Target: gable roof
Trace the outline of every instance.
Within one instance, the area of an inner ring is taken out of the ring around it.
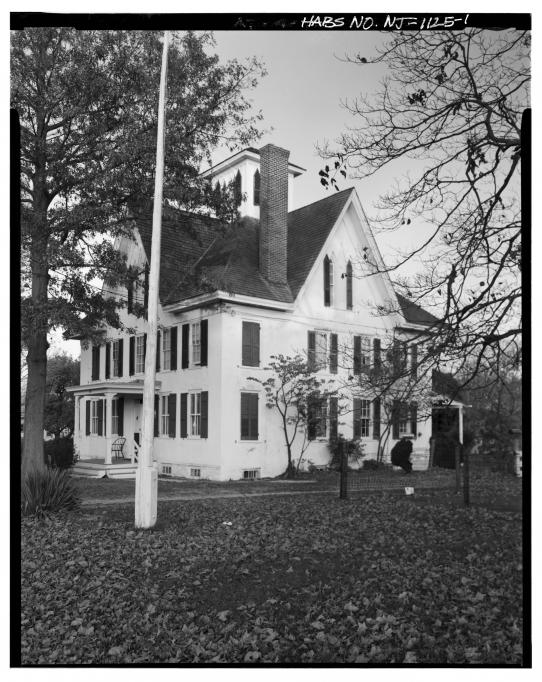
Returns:
[[[160,278],[159,294],[162,305],[172,304],[218,290],[240,295],[260,298],[283,303],[293,303],[307,278],[329,235],[355,189],[349,188],[288,213],[288,253],[287,284],[279,285],[267,281],[259,271],[259,220],[247,217],[242,218],[236,226],[227,226],[215,218],[165,207],[162,222]],[[397,294],[402,313],[408,323],[427,325],[438,323],[437,318],[402,295]],[[150,262],[152,227],[152,209],[148,207],[138,211],[135,219],[147,258]]]
[[[169,208],[164,208],[162,223],[159,297],[162,304],[173,302],[184,297],[180,295],[176,298],[171,299],[173,293],[187,277],[197,261],[215,240],[217,232],[223,229],[221,222],[214,218]],[[152,231],[152,208],[147,207],[137,212],[136,223],[148,261],[150,262]]]
[[[172,209],[165,209],[162,221],[160,279],[160,301],[164,306],[219,289],[232,293],[287,303],[293,303],[353,189],[347,189],[288,214],[288,285],[279,285],[267,281],[259,272],[259,220],[244,217],[238,225],[229,228],[214,218]],[[147,208],[137,213],[136,222],[148,260],[150,260],[152,229],[152,210]]]

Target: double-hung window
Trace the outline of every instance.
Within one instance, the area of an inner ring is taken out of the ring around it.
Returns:
[[[171,369],[171,329],[164,329],[162,333],[162,369],[167,370]]]
[[[140,373],[144,372],[145,366],[145,335],[141,335],[136,337],[135,338],[135,372]]]
[[[363,335],[364,336],[355,336],[354,339],[353,368],[354,374],[368,373],[371,366],[371,354],[372,346],[371,337]]]
[[[117,340],[112,342],[113,375],[114,377],[118,377],[122,375],[121,358],[121,353],[120,349],[121,341]]]
[[[169,396],[165,396],[160,396],[160,436],[169,436]]]
[[[118,434],[119,426],[119,406],[118,399],[114,398],[112,401],[112,417],[111,426],[112,434]]]
[[[326,255],[324,259],[323,267],[324,271],[324,305],[327,307],[333,306],[333,289],[334,285],[333,278],[333,263],[331,259]]]
[[[200,322],[196,322],[191,324],[191,365],[201,365],[201,331]]]
[[[189,430],[190,436],[201,436],[201,392],[195,392],[189,394],[190,401],[189,406],[190,413],[189,414]]]
[[[102,402],[97,400],[92,400],[90,404],[91,408],[90,416],[91,414],[90,429],[91,435],[99,435],[99,428],[98,426],[100,417],[99,413],[99,409],[102,405]]]
[[[371,400],[354,398],[353,403],[353,438],[365,438],[370,436],[371,412]]]
[[[241,440],[258,440],[259,436],[258,429],[258,393],[243,393],[241,395]]]
[[[327,433],[327,398],[320,396],[312,396],[308,402],[308,439],[313,440],[317,438],[325,438]]]
[[[400,401],[395,401],[393,409],[393,431],[392,435],[394,439],[397,439],[404,436],[411,436],[416,438],[417,434],[417,403],[408,403]]]

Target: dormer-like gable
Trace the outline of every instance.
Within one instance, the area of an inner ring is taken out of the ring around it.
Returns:
[[[258,219],[260,218],[260,181],[261,177],[260,158],[260,150],[250,147],[237,153],[202,173],[202,177],[211,179],[213,187],[217,182],[226,185],[233,181],[240,182],[240,191],[246,196],[241,204],[239,210],[242,217],[246,216]],[[305,169],[288,161],[288,211],[293,210],[293,180],[303,173]]]

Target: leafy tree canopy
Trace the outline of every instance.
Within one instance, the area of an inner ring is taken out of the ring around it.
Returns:
[[[364,178],[381,171],[391,173],[397,160],[409,161],[409,175],[382,196],[378,205],[383,228],[412,230],[423,219],[433,228],[424,244],[408,251],[392,271],[419,254],[427,266],[424,272],[410,279],[398,279],[408,297],[441,312],[435,357],[444,351],[459,369],[468,367],[473,375],[481,366],[490,366],[503,353],[519,362],[521,323],[521,282],[520,146],[522,139],[522,115],[529,104],[530,61],[530,34],[524,30],[490,31],[474,28],[463,31],[407,32],[391,34],[373,59],[361,54],[347,58],[366,72],[374,64],[384,63],[388,69],[379,91],[345,102],[358,123],[338,139],[335,146],[325,145],[321,150],[324,157],[337,160],[320,172],[323,185],[338,187],[337,177],[347,169],[355,177]]]

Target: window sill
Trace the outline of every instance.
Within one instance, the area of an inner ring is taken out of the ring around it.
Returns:
[[[264,440],[239,439],[234,441],[235,443],[244,444],[244,443],[251,444],[262,444],[266,442],[265,440]]]

